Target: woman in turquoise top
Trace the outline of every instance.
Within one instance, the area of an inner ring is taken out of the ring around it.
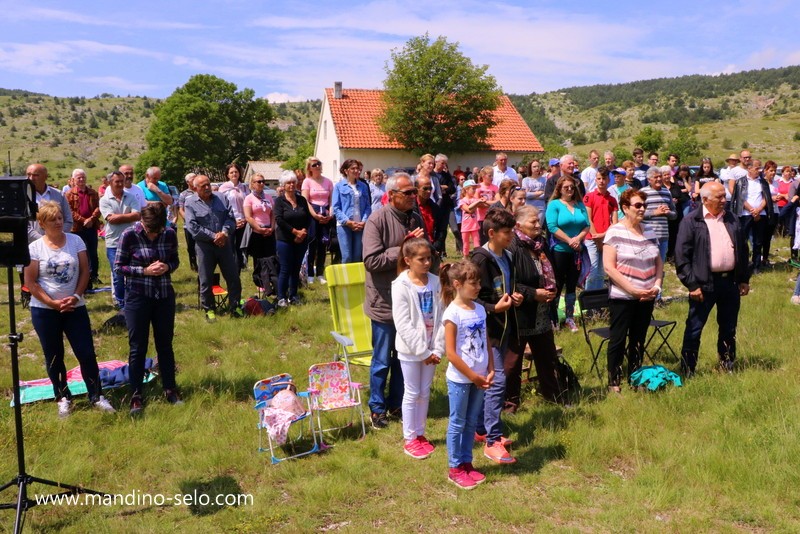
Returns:
[[[547,227],[555,242],[553,249],[553,264],[556,281],[556,294],[554,302],[557,307],[562,290],[566,284],[565,303],[565,325],[573,332],[579,331],[574,320],[574,305],[576,298],[576,289],[579,272],[576,262],[576,253],[580,254],[583,241],[589,230],[589,223],[588,214],[580,196],[575,179],[571,176],[567,175],[559,178],[556,184],[554,192],[547,206],[546,215]]]

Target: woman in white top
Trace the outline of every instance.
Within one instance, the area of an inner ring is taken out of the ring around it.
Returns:
[[[225,170],[225,176],[229,180],[219,186],[218,192],[226,197],[233,214],[236,221],[235,240],[235,244],[234,248],[240,271],[247,263],[246,251],[241,249],[245,228],[247,223],[243,208],[244,200],[250,192],[248,186],[241,181],[242,175],[242,169],[238,164],[232,163],[227,166]]]
[[[100,410],[110,412],[116,411],[101,394],[101,385],[89,318],[83,297],[89,281],[90,273],[86,246],[77,235],[64,232],[63,216],[59,203],[48,201],[39,205],[37,220],[44,232],[43,236],[29,245],[31,261],[24,271],[25,284],[31,292],[30,306],[32,323],[42,346],[48,375],[52,383],[55,397],[58,402],[58,412],[61,417],[67,417],[71,410],[71,395],[67,382],[67,372],[64,361],[64,343],[63,338],[65,334],[79,363],[90,402]]]

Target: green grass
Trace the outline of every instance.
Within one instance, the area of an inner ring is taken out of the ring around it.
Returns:
[[[528,394],[519,413],[505,417],[519,462],[512,467],[489,464],[476,447],[476,465],[487,473],[487,483],[471,492],[460,491],[446,481],[445,436],[448,405],[442,367],[435,377],[427,435],[439,448],[429,460],[417,462],[402,454],[399,422],[360,441],[347,432],[333,440],[335,447],[325,453],[271,467],[267,454],[258,452],[251,387],[256,380],[282,372],[291,372],[302,386],[310,364],[331,359],[334,352],[326,290],[317,285],[305,292],[310,303],[276,315],[238,321],[222,318],[209,327],[196,307],[195,279],[185,260],[174,279],[179,299],[175,344],[179,383],[187,403],[175,408],[164,402],[158,380],[147,386],[145,417],[135,421],[128,418],[126,390],[111,392],[112,403],[123,410],[111,416],[89,410],[80,398],[73,416],[61,422],[51,401],[23,407],[28,473],[113,493],[243,492],[253,494],[254,505],[218,508],[177,506],[38,507],[28,512],[26,525],[35,532],[239,532],[343,530],[348,532],[383,531],[641,532],[648,531],[688,532],[799,531],[800,472],[798,468],[800,421],[796,324],[797,308],[789,304],[795,271],[781,268],[753,279],[753,293],[745,299],[740,319],[737,373],[725,376],[713,372],[715,347],[714,314],[705,330],[698,376],[683,387],[652,394],[624,393],[620,398],[607,398],[596,379],[589,375],[590,358],[581,334],[559,333],[556,340],[580,376],[586,395],[573,409],[563,410]],[[20,348],[22,379],[44,377],[41,352],[27,313],[17,306],[19,330],[26,336]],[[5,401],[0,409],[0,483],[16,473],[12,411]],[[125,334],[96,335],[95,343],[100,359],[127,358]],[[678,351],[687,309],[685,300],[679,299],[656,313],[680,322],[670,341]],[[88,299],[95,328],[112,313],[108,292]],[[9,349],[4,346],[0,363],[0,382],[6,402],[10,397]],[[664,288],[668,295],[684,294],[671,272]],[[8,328],[4,286],[0,304],[0,331]],[[12,513],[0,514],[0,529],[11,529]],[[242,276],[246,295],[253,291],[249,270]],[[659,360],[671,369],[678,368],[672,358],[660,354]],[[356,367],[355,378],[366,383],[368,370]],[[775,254],[789,256],[784,239]],[[0,500],[11,501],[16,493],[7,489]],[[108,270],[102,258],[102,278],[108,281]],[[50,490],[34,484],[31,493]],[[67,367],[78,365],[69,355]]]

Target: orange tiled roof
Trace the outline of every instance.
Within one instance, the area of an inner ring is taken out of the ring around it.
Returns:
[[[404,149],[399,143],[390,141],[386,135],[379,129],[377,119],[381,112],[383,104],[381,90],[343,89],[341,99],[334,99],[333,88],[326,88],[326,96],[331,109],[335,129],[341,148],[394,149]],[[490,132],[487,140],[490,150],[497,151],[526,152],[539,152],[544,151],[540,143],[506,95],[502,95],[499,108],[494,112],[499,122]]]

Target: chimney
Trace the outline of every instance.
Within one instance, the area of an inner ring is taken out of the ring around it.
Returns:
[[[341,99],[342,97],[342,81],[338,81],[334,83],[334,98],[337,99]]]

